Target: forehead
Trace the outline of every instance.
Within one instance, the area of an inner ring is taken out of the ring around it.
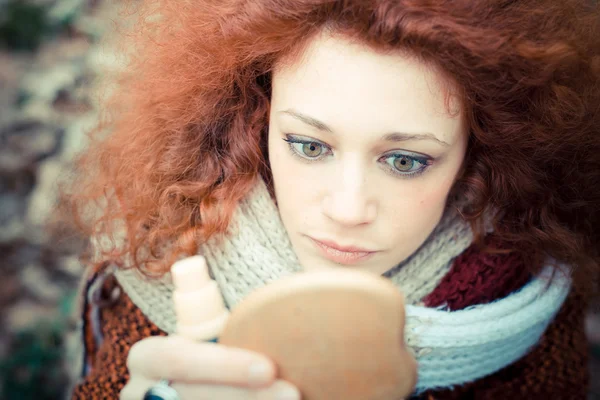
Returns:
[[[352,42],[342,37],[323,33],[311,40],[301,58],[276,65],[273,75],[272,102],[277,111],[293,108],[327,123],[335,130],[348,131],[375,132],[400,130],[438,132],[440,139],[452,141],[450,137],[461,123],[460,104],[458,97],[451,94],[454,88],[453,83],[435,68],[404,52],[386,53],[377,52],[367,46]]]

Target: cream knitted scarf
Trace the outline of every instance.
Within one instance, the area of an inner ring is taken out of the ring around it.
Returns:
[[[556,279],[547,291],[541,276],[520,291],[497,302],[455,312],[430,309],[417,305],[422,298],[433,291],[450,268],[452,261],[470,245],[473,239],[470,227],[453,207],[448,207],[436,229],[411,257],[384,274],[403,291],[407,304],[406,340],[419,362],[419,379],[417,390],[460,384],[492,373],[520,358],[536,343],[564,300],[569,289],[569,278]],[[263,181],[259,180],[253,190],[237,207],[226,235],[221,238],[213,238],[199,248],[199,253],[205,256],[227,306],[232,309],[252,291],[282,277],[302,270],[293,251],[276,206]],[[176,320],[172,302],[173,287],[169,273],[159,280],[149,280],[133,269],[115,271],[117,279],[130,298],[153,323],[170,334],[175,331]]]

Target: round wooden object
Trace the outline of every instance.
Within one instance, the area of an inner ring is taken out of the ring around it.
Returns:
[[[294,384],[301,390],[303,400],[397,400],[410,395],[416,382],[416,363],[404,345],[404,300],[399,290],[385,278],[362,272],[341,270],[304,273],[281,279],[252,293],[232,311],[229,320],[219,338],[221,344],[248,349],[269,356],[279,366],[279,377]]]

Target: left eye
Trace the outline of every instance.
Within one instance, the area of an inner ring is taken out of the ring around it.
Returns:
[[[412,172],[427,164],[413,157],[405,155],[395,155],[387,158],[386,162],[395,170],[402,173]]]

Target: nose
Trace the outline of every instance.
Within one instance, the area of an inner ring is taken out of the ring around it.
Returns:
[[[345,173],[340,178],[335,180],[340,184],[333,184],[330,189],[323,198],[322,207],[324,215],[341,225],[348,226],[354,226],[366,224],[373,222],[377,215],[377,208],[375,200],[370,197],[365,184],[366,179],[359,177],[355,174]]]

